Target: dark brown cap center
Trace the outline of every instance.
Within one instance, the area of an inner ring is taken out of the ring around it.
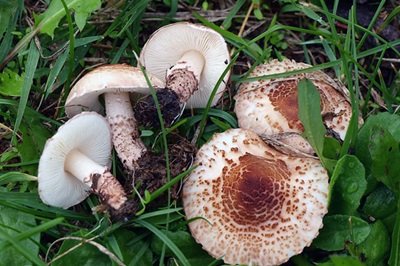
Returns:
[[[240,165],[232,164],[230,170],[224,172],[224,181],[222,198],[225,213],[229,213],[229,217],[239,224],[252,224],[256,225],[268,221],[277,220],[283,205],[285,194],[285,185],[290,174],[285,163],[281,160],[271,161],[264,158],[249,154],[245,154],[239,158]]]

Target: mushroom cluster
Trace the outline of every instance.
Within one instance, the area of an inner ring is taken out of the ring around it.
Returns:
[[[298,117],[297,86],[300,79],[308,78],[315,84],[321,96],[321,112],[325,124],[331,134],[339,139],[344,139],[351,115],[351,108],[346,89],[321,71],[298,74],[289,77],[255,81],[242,84],[235,97],[235,107],[240,129],[231,129],[213,136],[211,140],[200,148],[195,159],[196,168],[188,177],[183,187],[182,200],[191,233],[209,254],[230,264],[273,265],[284,263],[310,245],[322,226],[323,216],[327,213],[328,175],[318,159],[303,154],[313,154],[312,147],[301,136],[303,127]],[[149,152],[139,136],[138,123],[156,125],[158,120],[155,104],[150,94],[149,84],[156,89],[166,123],[170,124],[179,116],[183,108],[196,108],[205,107],[213,90],[217,92],[211,104],[215,105],[222,95],[229,76],[228,66],[230,60],[226,43],[220,34],[203,26],[186,23],[176,23],[161,28],[152,35],[145,45],[140,56],[140,63],[145,66],[151,85],[139,68],[121,64],[98,67],[81,78],[72,89],[67,99],[65,109],[70,118],[47,143],[39,163],[39,193],[42,200],[49,205],[68,208],[81,202],[92,192],[98,195],[103,205],[116,217],[122,217],[135,211],[136,206],[116,178],[110,173],[110,158],[113,145],[127,171],[145,176],[141,181],[151,187],[156,186],[153,177],[161,178],[165,175],[162,158]],[[288,60],[274,61],[256,67],[250,76],[255,77],[308,68],[308,65]],[[185,162],[175,163],[172,172],[178,174],[192,158],[184,153],[194,153],[193,149],[182,147],[169,157]],[[295,147],[304,153],[284,152],[274,147],[274,141]],[[144,96],[133,110],[131,100],[135,94]],[[105,108],[105,117],[94,112],[103,113]]]
[[[166,121],[172,121],[181,111],[181,106],[185,105],[196,108],[205,106],[215,85],[229,63],[229,56],[225,41],[218,33],[203,26],[186,23],[177,23],[162,28],[152,36],[143,49],[140,60],[147,68],[150,84],[140,68],[122,64],[106,65],[96,68],[81,78],[70,91],[65,106],[66,115],[71,118],[48,143],[40,160],[39,173],[39,194],[44,202],[54,206],[68,208],[84,200],[91,191],[98,194],[104,205],[114,213],[127,211],[131,203],[121,185],[110,173],[108,163],[112,145],[104,139],[110,136],[118,156],[133,180],[124,187],[133,189],[136,175],[142,175],[141,182],[152,188],[161,182],[150,180],[153,176],[162,179],[165,171],[165,163],[159,155],[149,152],[140,138],[137,123],[130,99],[135,95],[150,95],[150,85],[158,91],[158,95],[165,96],[161,101],[167,103],[166,107],[177,106],[168,110],[172,118],[164,117]],[[173,173],[178,173],[187,168],[192,161],[194,150],[189,142],[180,141],[181,148],[172,147],[175,152],[169,155],[174,161]],[[107,152],[103,152],[103,160],[95,160],[93,152],[98,151],[92,145],[108,147]],[[229,74],[229,70],[218,89],[213,104],[220,98]],[[86,111],[104,112],[108,126],[97,116]],[[156,118],[155,111],[148,106],[142,110],[138,107],[140,114],[149,113]],[[48,187],[58,182],[64,186],[51,192]],[[61,190],[66,186],[72,187],[73,192]],[[103,144],[96,143],[103,135]],[[56,165],[49,167],[52,161],[58,161]],[[156,38],[168,38],[168,41],[158,40]],[[160,50],[159,46],[162,42],[165,46]],[[75,141],[72,133],[65,132],[75,131]],[[94,127],[89,121],[99,124]],[[167,79],[162,75],[168,71]],[[60,151],[56,152],[56,146],[60,146]],[[171,40],[170,35],[176,36]]]
[[[329,175],[318,159],[310,155],[314,154],[312,147],[301,135],[304,129],[298,115],[297,86],[300,79],[307,78],[314,83],[321,96],[321,114],[329,133],[340,140],[344,139],[352,113],[347,89],[321,71],[292,75],[288,77],[254,81],[242,84],[235,97],[235,110],[241,129],[232,129],[216,135],[198,151],[195,163],[197,167],[189,176],[183,188],[183,205],[188,220],[193,220],[188,224],[193,236],[209,254],[230,264],[271,265],[282,264],[311,244],[323,225],[322,220],[327,211],[327,200]],[[274,60],[269,63],[257,66],[249,76],[255,77],[304,69],[311,66],[289,60],[278,61]],[[291,149],[282,149],[283,144]]]

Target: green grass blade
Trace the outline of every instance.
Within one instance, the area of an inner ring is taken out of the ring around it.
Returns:
[[[376,21],[381,13],[382,8],[385,6],[386,0],[381,0],[383,1],[380,1],[379,5],[374,14],[374,15],[371,20],[367,28],[369,30],[371,30],[374,25],[375,25]],[[357,50],[360,50],[363,45],[365,42],[368,36],[367,32],[364,32],[363,36],[362,37],[358,43],[357,46]]]
[[[24,82],[21,91],[21,95],[18,107],[18,111],[17,116],[14,127],[14,131],[12,139],[12,143],[15,143],[16,139],[16,135],[17,133],[23,117],[27,103],[30,91],[33,81],[34,74],[36,70],[38,64],[39,58],[39,52],[34,42],[32,41],[29,49],[28,56],[25,69],[26,69]]]
[[[147,229],[153,233],[164,242],[166,246],[173,252],[183,265],[188,266],[190,266],[190,263],[182,252],[166,235],[162,233],[162,231],[157,228],[153,225],[143,220],[136,220],[135,222],[140,225]]]
[[[69,40],[69,50],[68,71],[67,78],[64,89],[65,87],[64,97],[69,94],[70,89],[70,85],[71,83],[74,66],[74,62],[75,56],[74,54],[75,44],[74,27],[72,23],[72,19],[70,11],[67,5],[64,0],[61,0],[63,6],[66,14],[67,24],[68,22]]]
[[[240,1],[236,1],[235,5],[233,6],[227,15],[222,24],[221,27],[227,30],[229,29],[232,23],[232,20],[237,14],[240,10],[242,6],[246,3],[246,0],[238,0]]]
[[[0,185],[4,185],[9,183],[12,182],[18,182],[33,181],[37,181],[37,177],[27,174],[19,172],[10,172],[0,175]]]

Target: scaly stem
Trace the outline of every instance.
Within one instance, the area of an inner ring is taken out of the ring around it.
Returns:
[[[183,55],[174,66],[167,71],[166,87],[172,90],[179,96],[181,103],[187,102],[187,101],[191,96],[198,88],[200,80],[201,73],[203,69],[204,65],[204,57],[200,53],[196,51],[191,50],[183,54]]]
[[[110,172],[106,166],[102,166],[92,160],[84,154],[75,149],[69,153],[65,162],[64,169],[82,182],[91,187],[96,194],[98,194],[102,202],[114,209],[119,210],[127,200],[127,198],[122,186]]]
[[[118,93],[106,93],[104,94],[107,119],[111,127],[113,143],[118,155],[122,162],[129,171],[134,171],[135,162],[146,152],[146,148],[139,136],[139,133],[130,100],[128,92],[120,92]]]

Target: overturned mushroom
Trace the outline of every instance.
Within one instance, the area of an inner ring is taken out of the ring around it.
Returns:
[[[71,119],[58,129],[58,131],[52,138],[47,141],[39,162],[38,178],[39,188],[39,195],[43,202],[52,206],[68,208],[79,203],[85,199],[92,191],[99,196],[102,203],[110,210],[111,214],[118,216],[131,213],[133,206],[128,199],[121,185],[110,172],[109,168],[112,146],[110,129],[106,120],[101,116],[93,112],[84,112]]]
[[[199,25],[187,23],[176,23],[162,27],[155,32],[146,43],[140,55],[140,61],[147,71],[161,80],[165,80],[166,84],[166,89],[158,91],[159,100],[163,109],[170,109],[173,104],[171,101],[175,101],[175,104],[186,105],[186,108],[198,108],[205,107],[213,89],[229,63],[230,59],[226,43],[220,34],[209,28]],[[158,121],[155,111],[153,99],[148,97],[140,102],[135,112],[138,120],[144,124],[156,125]],[[224,91],[229,74],[228,72],[219,86],[211,105],[215,105]],[[168,125],[179,115],[180,107],[177,111],[171,112],[164,115],[164,119]]]
[[[305,246],[309,246],[322,226],[322,218],[327,212],[328,174],[317,159],[293,156],[283,154],[264,143],[260,137],[251,131],[240,129],[232,129],[216,135],[198,151],[195,163],[197,167],[189,176],[183,187],[183,205],[187,220],[192,220],[189,224],[190,231],[197,242],[201,244],[205,250],[215,258],[222,258],[225,263],[234,264],[263,265],[277,265],[285,262],[291,257],[302,252]]]
[[[298,116],[297,85],[300,79],[305,78],[310,79],[319,91],[321,100],[321,112],[325,126],[327,127],[331,134],[342,140],[344,139],[352,113],[351,105],[348,99],[348,92],[346,88],[321,71],[292,75],[285,78],[278,78],[266,80],[260,80],[244,83],[240,87],[238,92],[235,97],[236,102],[235,109],[238,119],[239,127],[252,130],[261,136],[265,136],[277,134],[285,132],[299,133],[303,133],[303,126]],[[271,62],[257,66],[249,76],[255,77],[292,71],[312,67],[309,65],[289,60],[282,61],[272,60]],[[303,143],[305,150],[310,150],[310,146],[306,143]]]
[[[69,118],[81,112],[87,110],[101,112],[103,108],[100,102],[99,96],[104,94],[104,99],[107,119],[111,127],[112,133],[113,143],[120,159],[128,170],[134,171],[134,162],[143,155],[146,149],[140,139],[130,100],[130,93],[145,94],[149,94],[150,90],[142,71],[138,68],[121,64],[107,65],[99,67],[82,77],[73,87],[67,99],[65,109]],[[163,87],[163,83],[153,76],[149,74],[150,81],[156,87]]]

